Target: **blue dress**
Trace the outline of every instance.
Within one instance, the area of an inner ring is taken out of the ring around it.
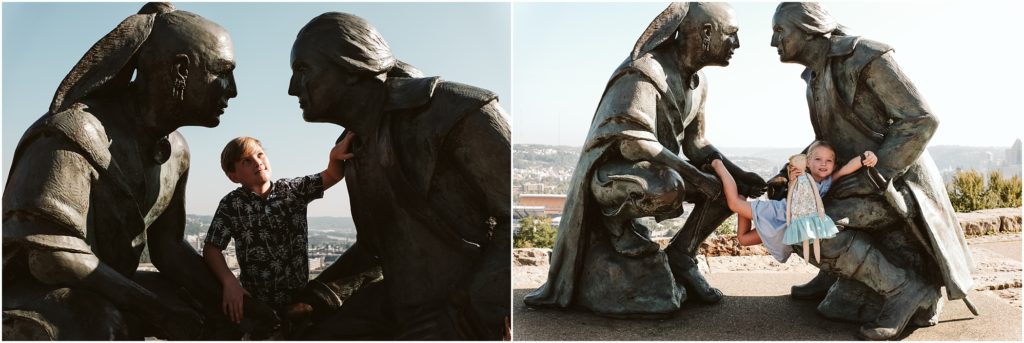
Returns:
[[[839,231],[832,220],[827,216],[819,213],[816,200],[821,197],[821,193],[815,193],[812,187],[813,181],[809,175],[803,174],[797,178],[787,205],[791,213],[790,225],[785,229],[784,243],[792,245],[808,240],[833,238]]]
[[[782,200],[754,200],[750,202],[753,217],[752,219],[755,230],[761,238],[762,243],[773,257],[781,263],[785,263],[793,251],[791,244],[784,243],[786,228],[786,201]],[[828,177],[821,182],[818,186],[819,195],[823,197],[832,184],[832,178]]]

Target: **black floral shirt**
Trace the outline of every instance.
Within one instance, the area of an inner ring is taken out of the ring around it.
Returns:
[[[244,289],[256,298],[274,307],[279,307],[290,302],[292,293],[305,286],[308,280],[308,265],[307,204],[313,200],[322,198],[324,190],[320,173],[303,177],[278,180],[272,183],[270,193],[265,199],[246,189],[239,187],[223,197],[213,218],[205,242],[223,250],[234,238],[237,258],[241,269],[240,281]]]

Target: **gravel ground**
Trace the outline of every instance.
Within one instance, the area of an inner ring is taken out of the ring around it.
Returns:
[[[992,251],[997,247],[1004,251],[1007,247],[1019,249],[1021,233],[969,237],[968,242],[971,248],[976,268],[974,272],[975,291],[988,292],[1014,306],[1022,308],[1021,257],[1014,258]],[[705,258],[699,255],[701,273],[763,272],[768,271],[791,272],[813,274],[817,272],[817,268],[805,262],[801,257],[794,255],[785,263],[780,263],[770,256],[726,256]],[[533,289],[543,284],[547,276],[547,266],[515,266],[514,270],[513,285],[515,289]],[[1017,242],[1015,247],[1012,242]]]

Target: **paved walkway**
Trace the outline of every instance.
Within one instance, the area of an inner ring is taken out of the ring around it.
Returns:
[[[815,302],[792,300],[788,295],[791,285],[805,283],[814,276],[814,269],[810,269],[798,258],[791,258],[790,262],[782,265],[756,257],[714,257],[705,262],[705,274],[710,283],[720,288],[727,297],[720,303],[708,306],[689,302],[671,318],[660,320],[631,320],[606,318],[582,311],[527,308],[521,301],[526,293],[540,285],[546,276],[546,267],[516,267],[514,291],[514,331],[516,340],[854,340],[859,324],[832,321],[818,316]],[[969,296],[982,314],[977,317],[972,316],[961,301],[947,302],[938,326],[908,329],[902,338],[908,340],[1020,340],[1022,319],[1020,302],[1021,244],[1020,234],[992,238],[972,239],[971,246],[978,268],[976,274],[977,288]]]

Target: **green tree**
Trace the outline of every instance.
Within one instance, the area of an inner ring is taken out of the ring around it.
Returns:
[[[947,186],[947,191],[951,202],[956,212],[969,212],[982,209],[997,208],[1012,208],[1021,207],[1022,184],[1019,176],[1013,176],[1005,179],[999,171],[993,171],[989,173],[987,180],[979,173],[975,171],[958,171],[953,177],[952,181]]]
[[[514,237],[514,248],[552,248],[554,244],[557,231],[552,225],[550,218],[544,218],[533,216],[524,217],[520,222],[521,226]]]
[[[981,174],[971,169],[966,171],[958,171],[953,177],[951,182],[947,187],[947,191],[951,202],[954,208],[958,212],[969,212],[981,209],[990,208],[994,205],[991,197],[987,196],[985,186],[985,182]]]
[[[997,171],[992,171],[989,176],[988,185],[988,195],[991,197],[995,207],[1004,208],[1013,208],[1021,206],[1021,178],[1015,175],[1009,178],[1003,178],[1001,173]]]

